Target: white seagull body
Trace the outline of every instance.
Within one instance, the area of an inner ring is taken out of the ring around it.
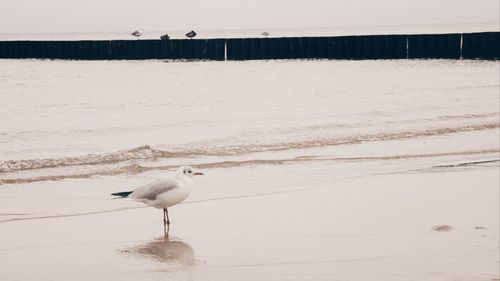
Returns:
[[[181,202],[188,197],[192,190],[192,177],[196,175],[204,175],[199,172],[194,172],[192,168],[188,166],[181,166],[173,176],[166,176],[158,179],[144,186],[138,188],[132,191],[114,193],[111,195],[128,198],[145,204],[152,207],[163,209],[164,221],[164,234],[168,237],[168,230],[170,222],[168,215],[168,208]]]
[[[153,207],[163,209],[170,207],[179,203],[186,199],[192,190],[192,179],[185,176],[176,174],[173,178],[168,176],[160,178],[144,186],[135,189],[128,197],[136,201],[142,202],[147,205]]]

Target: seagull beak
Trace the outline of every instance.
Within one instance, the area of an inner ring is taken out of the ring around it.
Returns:
[[[192,175],[204,175],[204,174],[200,172],[196,172]]]

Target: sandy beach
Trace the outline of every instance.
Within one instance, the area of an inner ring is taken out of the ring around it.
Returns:
[[[73,216],[0,222],[0,280],[322,280],[497,280],[499,276],[499,168],[495,163],[491,166],[473,165],[451,167],[417,172],[397,173],[331,181],[326,177],[299,180],[283,177],[293,166],[262,166],[209,170],[204,179],[199,179],[196,193],[203,193],[203,189],[232,184],[244,185],[250,189],[255,185],[293,185],[292,191],[184,203],[171,209],[171,237],[166,241],[162,236],[161,211],[124,200],[111,200],[108,194],[117,190],[116,186],[102,186],[85,195],[84,204],[109,204],[109,209],[130,208],[125,210]],[[318,174],[334,173],[331,164],[309,165],[305,170],[319,170]],[[76,180],[56,183],[74,188],[91,185],[91,180]],[[57,196],[57,188],[51,188],[55,192],[46,196]],[[17,204],[24,204],[20,197]],[[63,206],[65,202],[53,202]],[[98,178],[92,182],[104,181]]]

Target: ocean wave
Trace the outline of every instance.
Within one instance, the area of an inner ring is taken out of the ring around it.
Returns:
[[[492,160],[483,160],[479,161],[463,162],[455,164],[439,165],[437,165],[430,168],[454,168],[469,167],[474,166],[487,165],[500,162],[500,159],[494,159]]]
[[[4,173],[45,168],[53,168],[74,166],[97,165],[114,164],[134,160],[154,160],[170,158],[178,158],[212,156],[234,156],[253,153],[315,148],[319,147],[357,144],[367,142],[398,140],[435,136],[457,133],[483,130],[496,129],[500,127],[500,123],[491,122],[487,123],[449,127],[423,129],[419,130],[390,132],[385,133],[361,134],[348,136],[324,138],[318,138],[285,142],[245,144],[221,146],[209,145],[199,145],[195,147],[192,145],[187,145],[183,147],[173,147],[168,149],[156,148],[146,145],[126,150],[122,150],[115,152],[99,154],[89,154],[75,157],[31,159],[21,160],[9,160],[0,162],[0,173]]]
[[[384,156],[338,157],[312,156],[301,156],[292,158],[278,159],[256,159],[236,161],[222,161],[194,164],[192,165],[201,169],[226,168],[255,165],[279,165],[312,161],[339,161],[346,162],[365,161],[388,160],[398,160],[449,156],[468,155],[475,155],[499,153],[500,149],[496,148],[495,149],[475,150],[437,153],[419,154],[394,155]],[[156,170],[173,170],[179,167],[176,165],[149,166],[144,166],[137,164],[132,164],[126,166],[100,169],[82,173],[77,173],[57,175],[52,175],[18,178],[0,179],[0,184],[20,184],[44,181],[56,181],[68,179],[83,179],[98,176],[109,176],[126,173],[139,173]]]

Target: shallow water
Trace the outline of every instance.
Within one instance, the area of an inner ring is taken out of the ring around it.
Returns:
[[[223,62],[115,61],[1,60],[0,65],[0,105],[0,184],[1,218],[5,220],[106,211],[110,209],[107,194],[118,189],[131,189],[181,165],[191,164],[213,175],[243,166],[285,166],[275,173],[300,181],[311,174],[309,181],[335,180],[377,174],[440,169],[450,166],[460,168],[488,166],[499,166],[499,70],[497,62],[456,60],[389,60],[367,61],[292,60]],[[240,186],[228,181],[191,196],[192,201],[266,194],[300,189],[295,182],[276,186],[261,183],[249,188],[248,182]],[[71,194],[77,190],[104,200],[83,206],[81,195]],[[130,205],[113,202],[113,208],[125,208]],[[53,197],[56,189],[61,205],[54,204]],[[23,204],[11,199],[22,196]],[[30,208],[37,205],[36,213]]]
[[[221,167],[228,161],[234,164],[263,160],[268,161],[287,159],[312,160],[319,157],[402,157],[415,154],[471,154],[498,153],[499,101],[498,62],[437,60],[331,61],[257,61],[235,62],[83,61],[3,60],[0,66],[0,80],[2,84],[0,120],[0,179],[7,183],[36,181],[38,176],[44,179],[98,175],[146,170],[151,167],[169,169],[186,162],[196,165],[204,164],[208,167]],[[395,142],[412,144],[417,151],[394,151]],[[378,145],[377,151],[360,151],[361,147]],[[431,143],[447,136],[456,142]],[[471,142],[470,137],[481,136],[480,140]]]

